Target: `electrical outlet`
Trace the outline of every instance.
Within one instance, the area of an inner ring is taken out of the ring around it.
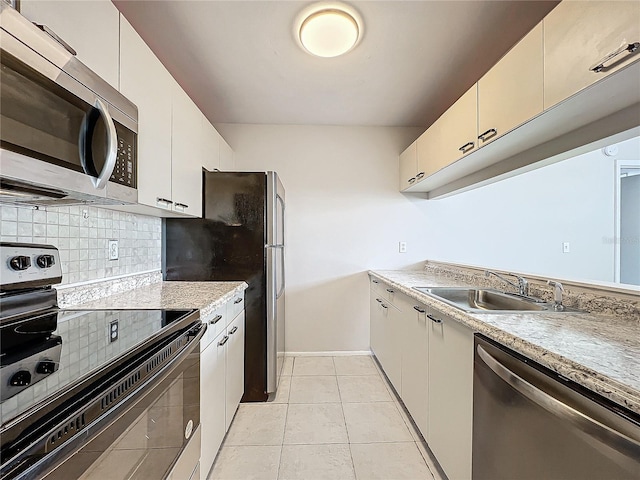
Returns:
[[[407,251],[407,243],[405,242],[399,242],[399,253],[406,253]]]
[[[570,243],[568,242],[563,242],[563,253],[570,253]]]
[[[108,256],[109,260],[118,260],[119,256],[118,240],[109,240],[108,245]]]

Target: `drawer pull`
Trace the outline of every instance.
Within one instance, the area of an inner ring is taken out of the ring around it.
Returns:
[[[441,324],[442,322],[442,320],[435,317],[429,314],[427,314],[427,318],[428,318],[434,322],[434,323]]]
[[[392,289],[386,289],[386,291],[390,293],[394,293],[394,290]]]
[[[240,298],[237,298],[234,302],[234,304],[238,304],[242,302],[243,301],[242,298],[238,297]]]
[[[466,153],[474,148],[475,143],[473,142],[469,142],[467,143],[458,149],[464,154],[465,153]]]
[[[222,315],[216,315],[216,316],[212,318],[209,322],[209,324],[214,325],[219,322],[222,318]]]
[[[378,303],[382,303],[382,300],[378,298],[376,298],[376,300]]]
[[[478,136],[478,139],[482,140],[483,142],[497,135],[497,130],[493,128],[492,128]]]
[[[415,306],[412,308],[417,311],[422,314],[422,313],[426,313],[426,310],[419,307],[419,306]]]
[[[425,172],[421,172],[416,175],[416,179],[418,179],[418,180],[423,178],[425,174]]]
[[[379,280],[372,279],[372,282],[376,284],[380,283],[377,281]]]
[[[235,333],[238,329],[238,327],[236,326],[234,326],[229,333],[231,335]]]
[[[626,52],[633,53],[637,51],[640,47],[640,42],[636,42],[624,45],[612,52],[607,55],[593,66],[588,69],[595,73],[599,73],[606,69],[604,64],[619,55],[626,51]]]
[[[389,308],[383,303],[381,303],[381,306],[385,309]]]
[[[222,340],[218,343],[218,346],[223,346],[229,339],[230,338],[226,335],[225,335]]]

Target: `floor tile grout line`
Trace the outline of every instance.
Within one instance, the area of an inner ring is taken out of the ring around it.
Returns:
[[[358,480],[358,476],[355,467],[355,463],[353,458],[353,454],[351,448],[351,443],[344,410],[344,403],[342,400],[342,395],[340,389],[340,385],[338,379],[337,370],[335,364],[335,357],[333,357],[334,369],[336,373],[336,382],[338,385],[338,390],[340,401],[340,406],[342,414],[345,427],[345,431],[347,436],[347,440],[349,455],[351,462],[351,466],[354,478],[354,479]]]

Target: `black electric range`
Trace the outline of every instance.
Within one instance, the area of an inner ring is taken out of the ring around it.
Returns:
[[[156,372],[168,367],[172,360],[200,339],[204,330],[197,310],[97,310],[61,309],[57,307],[57,294],[50,284],[61,281],[59,252],[52,246],[2,243],[0,247],[0,408],[1,478],[18,478],[50,453],[84,431],[151,379]],[[65,457],[72,453],[67,446]],[[64,427],[57,429],[61,421]]]

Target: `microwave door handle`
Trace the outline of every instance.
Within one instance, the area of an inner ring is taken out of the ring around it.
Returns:
[[[89,112],[85,117],[80,134],[79,149],[80,157],[83,168],[86,173],[92,176],[92,181],[96,189],[104,189],[115,167],[117,156],[117,134],[114,121],[108,112],[106,105],[98,98],[95,102],[94,106],[97,111],[104,122],[107,130],[107,152],[104,165],[102,170],[98,175],[93,162],[93,156],[90,152],[91,139],[95,128],[95,121],[93,121]]]

